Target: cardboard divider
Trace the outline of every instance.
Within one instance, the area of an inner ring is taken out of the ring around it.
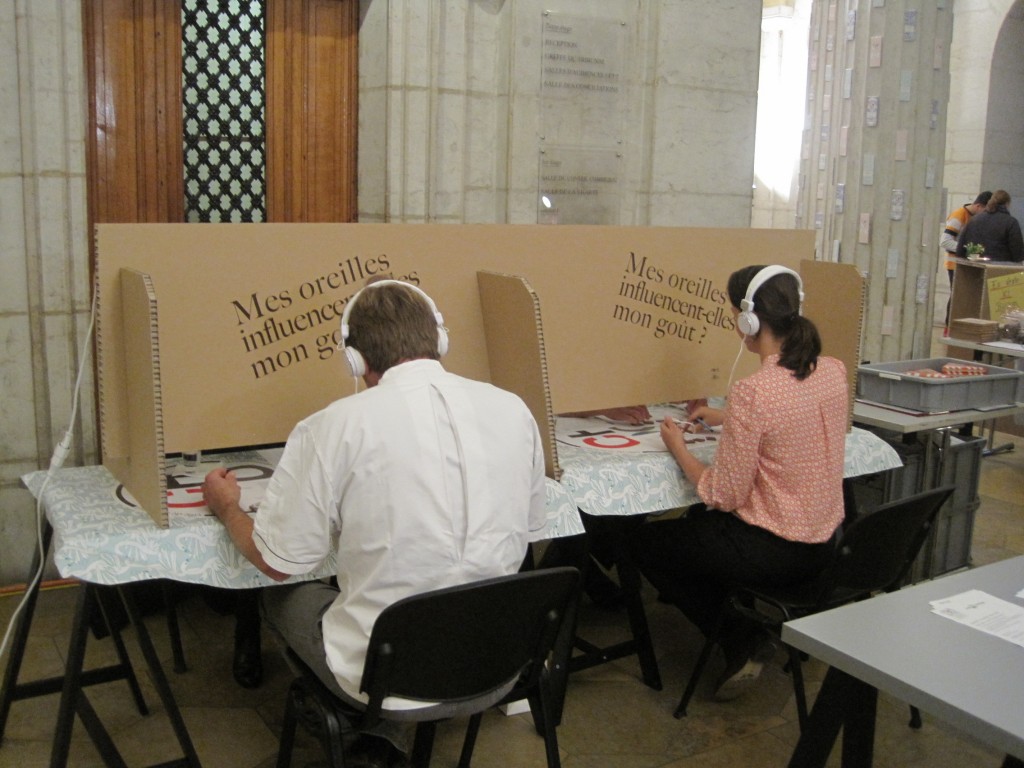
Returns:
[[[160,527],[169,526],[166,498],[166,477],[164,469],[162,386],[160,371],[159,329],[156,295],[149,275],[130,269],[122,269],[120,275],[125,356],[136,363],[126,369],[128,391],[132,394],[127,399],[128,450],[121,455],[108,457],[113,472]]]
[[[851,394],[848,421],[848,430],[852,426],[853,404],[857,387],[857,381],[866,297],[867,282],[854,265],[806,260],[800,264],[800,272],[805,291],[804,314],[815,322],[820,334],[824,353],[843,361],[847,370],[848,387]]]
[[[97,352],[103,461],[160,524],[166,524],[165,453],[282,443],[298,420],[355,390],[344,373],[337,348],[340,317],[350,298],[373,276],[387,276],[415,283],[435,300],[449,330],[452,349],[443,361],[447,370],[514,390],[528,403],[542,430],[549,475],[559,474],[553,431],[554,413],[723,395],[739,343],[725,290],[729,273],[748,264],[779,264],[795,269],[813,256],[813,231],[498,225],[259,224],[255,225],[105,224],[97,226]],[[842,358],[852,371],[859,361],[860,311],[834,312],[837,302],[863,293],[863,281],[853,268],[811,262],[805,281],[809,314],[827,339],[825,352]],[[743,355],[735,376],[745,376],[758,365],[754,355]],[[810,310],[820,292],[822,309]]]
[[[487,272],[477,272],[484,327],[490,362],[490,382],[496,386],[517,393],[529,407],[539,427],[544,446],[546,473],[557,480],[562,475],[558,463],[554,417],[551,400],[539,297],[523,277]]]

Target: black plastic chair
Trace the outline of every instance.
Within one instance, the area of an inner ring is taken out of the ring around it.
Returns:
[[[779,637],[784,622],[897,589],[903,585],[941,507],[953,491],[953,486],[945,486],[882,505],[873,511],[859,517],[847,526],[838,541],[831,561],[814,580],[783,588],[745,586],[734,590],[726,602],[717,624],[721,628],[730,612],[752,619]],[[717,629],[707,639],[674,715],[677,719],[683,717],[718,637]],[[807,706],[801,670],[801,655],[796,649],[786,646],[796,699],[801,731],[807,721]],[[912,708],[911,726],[919,725],[919,714]]]
[[[307,669],[289,688],[277,765],[281,768],[289,767],[296,725],[299,720],[321,740],[332,768],[345,766],[340,728],[346,719],[357,729],[367,728],[382,719],[418,722],[411,760],[413,766],[429,766],[437,720],[430,710],[383,710],[383,699],[392,695],[406,699],[456,705],[456,715],[470,718],[459,764],[460,768],[468,768],[483,712],[491,706],[527,698],[537,731],[544,737],[549,768],[560,767],[556,733],[558,703],[566,675],[556,673],[551,653],[563,621],[579,599],[579,570],[567,567],[525,572],[428,592],[400,600],[383,611],[374,624],[360,688],[370,699],[353,723],[352,707],[335,696]]]

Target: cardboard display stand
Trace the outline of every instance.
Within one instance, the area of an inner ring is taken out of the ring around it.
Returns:
[[[337,353],[339,320],[347,302],[373,275],[389,276],[415,283],[435,299],[451,335],[451,351],[444,359],[445,368],[464,376],[494,382],[519,394],[533,411],[545,439],[549,474],[558,475],[552,423],[554,413],[724,394],[739,343],[725,291],[728,274],[744,265],[776,263],[796,269],[813,255],[813,232],[784,230],[492,225],[261,224],[254,225],[113,224],[97,226],[97,343],[101,434],[104,462],[162,526],[167,524],[163,492],[164,454],[284,442],[297,420],[356,390]],[[810,315],[851,371],[856,369],[859,344],[863,281],[854,269],[815,263],[804,277]],[[861,296],[856,312],[810,312],[811,301],[819,291],[831,311],[838,295]],[[756,358],[743,354],[736,377],[754,371]]]

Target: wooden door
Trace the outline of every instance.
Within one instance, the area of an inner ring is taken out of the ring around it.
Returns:
[[[87,182],[90,231],[97,222],[175,222],[184,220],[181,10],[180,0],[91,0],[82,4],[88,99],[87,151]],[[358,0],[267,0],[265,9],[266,133],[266,200],[268,221],[354,222],[357,214],[356,179]]]

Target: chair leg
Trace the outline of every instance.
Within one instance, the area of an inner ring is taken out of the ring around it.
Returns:
[[[457,768],[469,768],[477,736],[479,732],[483,714],[482,711],[470,716],[465,737]]]
[[[412,753],[410,761],[413,768],[429,768],[436,728],[436,722],[432,721],[419,722],[416,729]]]
[[[910,719],[908,725],[911,728],[917,730],[922,727],[922,720],[920,712],[918,708],[914,706],[910,706]]]
[[[345,758],[343,752],[343,724],[334,708],[329,706],[320,706],[324,728],[321,734],[321,740],[324,750],[327,755],[330,768],[345,768]]]
[[[301,722],[306,730],[320,742],[330,768],[344,768],[343,737],[344,727],[347,723],[329,702],[323,701],[301,676],[292,682],[287,695],[286,706],[276,768],[288,768],[291,760],[297,723]]]
[[[297,708],[295,687],[298,682],[293,682],[288,692],[281,733],[276,768],[290,768],[291,758],[293,749],[297,723]]]
[[[547,763],[547,768],[561,768],[557,737],[557,725],[553,716],[554,701],[550,690],[542,679],[540,685],[541,689],[537,697],[537,705],[535,709],[540,713],[540,724],[543,730]],[[535,720],[538,715],[534,714]]]
[[[673,714],[676,719],[680,719],[687,714],[686,710],[691,699],[695,692],[698,683],[712,651],[715,645],[715,641],[711,638],[707,638],[689,679],[685,690]]]

